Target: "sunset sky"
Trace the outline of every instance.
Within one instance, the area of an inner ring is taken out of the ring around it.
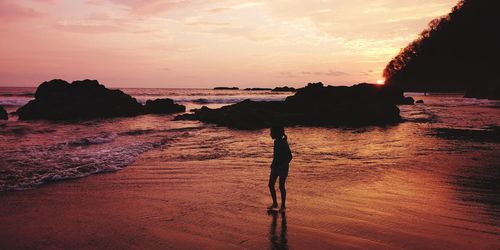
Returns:
[[[343,85],[366,81],[377,82],[387,62],[403,47],[420,33],[431,19],[448,13],[458,0],[311,0],[307,1],[287,0],[258,1],[166,0],[0,0],[0,86],[36,86],[47,79],[60,78],[70,81],[84,78],[97,79],[108,86],[121,87],[207,87],[231,85],[245,87],[301,86],[305,83],[321,81],[328,84]]]

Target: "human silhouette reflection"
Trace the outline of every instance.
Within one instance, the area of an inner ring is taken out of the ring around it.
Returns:
[[[284,212],[280,212],[273,210],[269,210],[268,215],[272,217],[272,221],[271,223],[269,235],[270,245],[269,249],[288,249],[287,236],[287,228],[286,213]],[[277,227],[277,220],[279,215],[281,215],[281,228],[279,235],[278,235],[276,231]]]

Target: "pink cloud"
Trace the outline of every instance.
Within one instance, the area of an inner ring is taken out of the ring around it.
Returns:
[[[81,33],[89,34],[90,33],[101,33],[120,32],[125,30],[125,28],[117,25],[109,24],[57,24],[53,26],[53,27],[59,30],[68,32]]]
[[[106,3],[112,3],[112,4],[124,6],[129,9],[132,14],[143,16],[153,16],[159,14],[164,13],[169,11],[180,7],[189,6],[190,1],[180,0],[176,1],[172,0],[88,0],[87,3],[98,5]]]
[[[44,3],[55,3],[56,0],[32,0],[34,1]]]
[[[18,21],[42,16],[42,14],[38,12],[31,8],[25,7],[21,5],[17,4],[13,1],[4,0],[0,0],[0,20],[9,22],[10,21]]]
[[[260,1],[226,0],[220,1],[176,0],[0,0],[0,35],[2,39],[0,49],[0,85],[33,84],[56,77],[70,79],[95,78],[118,87],[131,86],[207,87],[219,82],[238,82],[246,86],[257,87],[281,82],[301,84],[305,82],[319,81],[343,84],[365,81],[376,81],[387,61],[424,28],[429,19],[446,13],[457,0],[314,0]]]

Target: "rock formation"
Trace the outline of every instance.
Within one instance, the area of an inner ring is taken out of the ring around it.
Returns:
[[[0,120],[8,120],[8,114],[5,109],[1,106],[0,107]]]
[[[67,120],[81,120],[101,118],[120,117],[134,116],[150,112],[157,113],[174,113],[169,111],[181,112],[178,105],[168,101],[163,101],[153,102],[148,109],[136,101],[136,99],[125,93],[120,90],[115,90],[109,89],[102,85],[96,80],[73,81],[71,84],[63,80],[55,79],[41,84],[37,89],[35,95],[35,99],[31,101],[17,110],[17,114],[21,120],[33,120],[37,119],[56,120],[66,121]],[[169,102],[172,107],[167,107]],[[164,108],[164,112],[159,111]]]
[[[215,109],[205,107],[195,110],[193,114],[185,114],[177,116],[176,119],[183,120],[197,120],[238,129],[257,129],[269,127],[273,124],[315,126],[351,126],[382,125],[400,122],[401,118],[396,104],[407,102],[401,91],[394,88],[364,83],[349,87],[343,87],[325,86],[321,83],[312,83],[305,87],[298,89],[295,95],[287,97],[285,101],[257,102],[249,100]]]

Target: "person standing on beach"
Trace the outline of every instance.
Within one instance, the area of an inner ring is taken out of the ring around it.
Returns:
[[[287,141],[287,137],[284,130],[284,127],[280,126],[273,126],[271,129],[271,138],[274,139],[274,149],[273,160],[271,166],[271,171],[268,184],[273,202],[271,206],[268,207],[268,209],[273,209],[278,207],[275,188],[274,188],[276,181],[279,176],[279,187],[281,195],[281,206],[280,211],[284,212],[286,208],[286,191],[285,184],[289,169],[289,164],[292,159],[292,154]]]

